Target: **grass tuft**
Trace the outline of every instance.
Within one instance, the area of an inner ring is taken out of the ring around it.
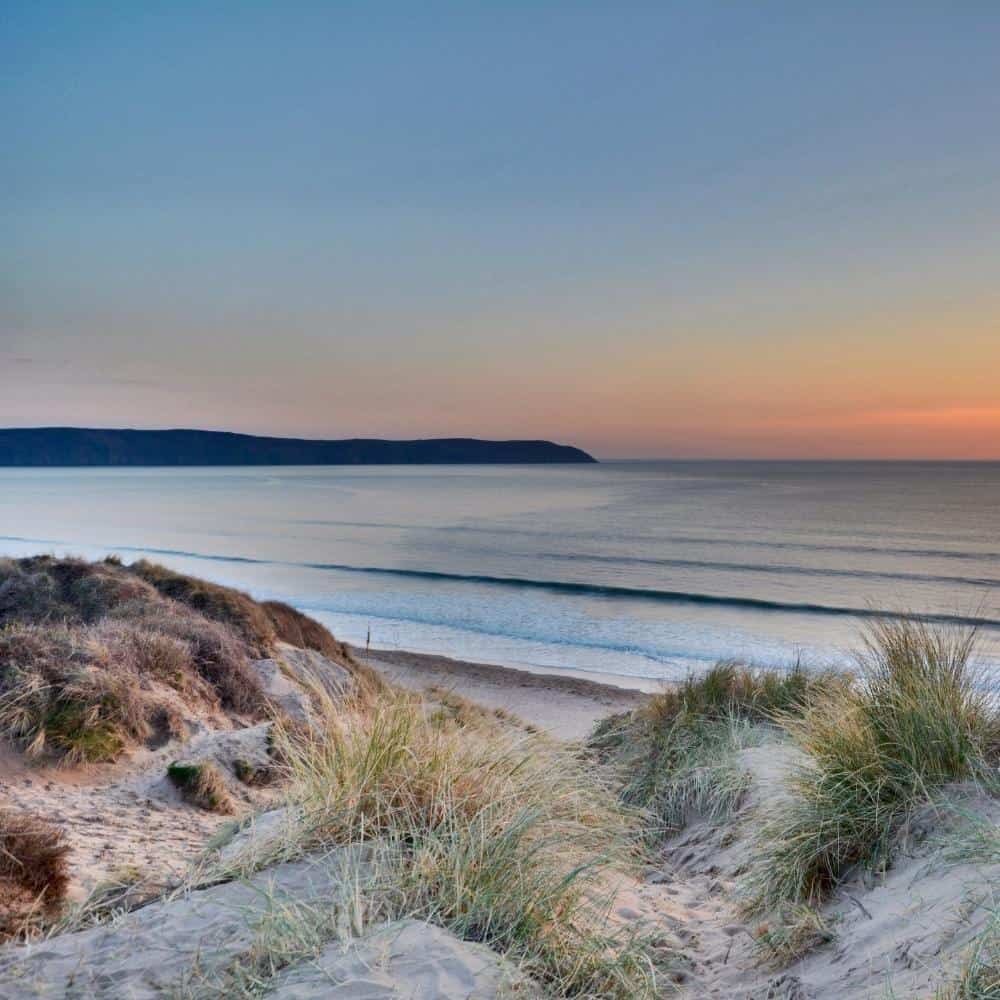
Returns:
[[[800,716],[786,716],[785,724],[807,759],[792,779],[793,797],[764,827],[747,886],[750,911],[768,910],[787,902],[815,903],[824,897],[851,867],[858,864],[877,870],[890,864],[895,834],[913,810],[930,801],[935,790],[950,781],[987,780],[996,767],[997,711],[981,687],[973,663],[975,632],[935,629],[913,620],[876,621],[866,632],[856,683],[829,684]]]
[[[302,814],[297,851],[306,852],[350,845],[370,845],[377,860],[367,904],[382,919],[416,917],[437,923],[464,939],[485,943],[543,982],[554,996],[653,997],[656,975],[641,943],[607,929],[599,898],[613,887],[615,871],[634,860],[635,821],[595,770],[560,748],[499,726],[463,725],[407,695],[387,695],[371,706],[327,712],[321,732],[277,729],[281,753],[295,778],[297,806]]]
[[[129,571],[153,587],[161,594],[191,608],[210,619],[231,627],[250,647],[257,656],[266,656],[273,649],[276,633],[271,617],[264,607],[245,593],[171,570],[163,566],[140,559],[129,567]]]
[[[647,809],[656,820],[653,834],[667,836],[682,828],[695,814],[719,820],[737,809],[750,779],[736,764],[735,753],[757,740],[756,725],[800,711],[818,689],[829,682],[828,675],[811,674],[798,665],[786,672],[754,670],[723,660],[705,674],[655,696],[635,710],[600,721],[587,744],[602,759],[615,765],[621,777],[621,797],[626,804]]]
[[[272,784],[279,776],[279,768],[271,762],[265,763],[254,761],[247,758],[235,758],[233,762],[233,771],[238,780],[249,787],[262,787]]]
[[[946,821],[950,821],[948,827],[933,838],[932,845],[936,848],[932,862],[952,866],[964,864],[1000,866],[1000,825],[956,803],[947,801],[940,808]]]
[[[784,968],[814,949],[833,940],[835,935],[829,920],[814,908],[802,905],[790,905],[777,912],[768,923],[761,925],[758,929],[754,944],[755,950],[765,964],[773,968]]]
[[[68,763],[100,763],[114,761],[125,746],[125,740],[115,723],[102,717],[102,704],[69,699],[59,699],[50,709],[43,722],[46,744]]]
[[[239,592],[184,576],[143,561],[129,568],[110,558],[98,563],[41,556],[24,559],[0,559],[0,735],[37,757],[44,754],[71,761],[108,761],[130,745],[186,734],[178,707],[186,704],[197,710],[226,710],[241,717],[266,718],[273,713],[248,658],[259,651],[269,651],[277,635],[269,611]],[[287,608],[286,619],[295,623],[300,636],[340,652],[342,646],[321,626]],[[347,656],[344,665],[362,675],[364,671]]]
[[[1000,911],[996,911],[987,927],[971,946],[955,981],[939,990],[935,995],[935,1000],[998,1000],[1000,996]]]
[[[22,559],[0,559],[0,736],[21,745],[28,753],[79,761],[113,760],[126,746],[149,739],[185,735],[177,704],[262,719],[273,713],[249,657],[270,655],[279,637],[323,653],[351,672],[365,691],[375,695],[383,686],[374,671],[357,661],[325,628],[289,606],[274,602],[260,604],[241,592],[184,575],[142,560],[128,566],[111,557],[99,562],[41,556]]]
[[[58,828],[30,813],[0,808],[0,939],[26,933],[41,916],[50,916],[64,901],[69,882],[67,856],[69,849]]]
[[[23,746],[28,755],[38,757],[47,752],[70,763],[112,761],[129,741],[141,741],[151,734],[150,719],[156,706],[141,689],[133,672],[93,628],[74,629],[62,626],[8,626],[0,631],[0,733]]]
[[[260,603],[270,620],[277,639],[303,649],[311,649],[319,652],[331,659],[340,662],[350,658],[350,652],[347,645],[337,640],[323,625],[284,602],[274,601],[265,601]]]
[[[517,716],[502,708],[487,708],[459,694],[452,689],[433,684],[425,689],[424,694],[435,706],[431,719],[445,725],[451,724],[466,728],[483,728],[490,731],[502,725],[529,730]]]
[[[212,812],[229,815],[235,811],[233,802],[224,780],[216,766],[210,762],[187,762],[177,761],[170,764],[167,769],[167,776],[178,789],[185,800],[196,807]]]

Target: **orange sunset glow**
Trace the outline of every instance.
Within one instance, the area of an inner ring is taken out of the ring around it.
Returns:
[[[13,47],[3,54],[17,87],[2,110],[16,156],[0,164],[6,228],[0,322],[0,425],[190,426],[315,437],[525,437],[570,441],[603,457],[1000,459],[1000,140],[994,16],[984,6],[954,18],[924,10],[900,24],[881,9],[847,18],[803,7],[766,31],[752,11],[704,11],[679,20],[654,10],[577,12],[557,4],[524,33],[524,15],[489,13],[410,27],[383,50],[362,19],[346,16],[333,27],[318,14],[282,24],[263,9],[250,16],[239,37],[221,45],[222,20],[211,17],[184,41],[151,14],[132,13],[107,34],[86,32],[71,11],[47,28],[25,11],[21,32],[52,32],[45,45]],[[281,72],[266,80],[250,72],[282,38]],[[481,64],[516,56],[516,79],[479,73]],[[726,74],[711,73],[695,52],[710,37]],[[155,67],[139,59],[144,38],[166,54]],[[356,72],[371,86],[349,93],[338,82]],[[173,53],[185,63],[182,90],[169,72]]]

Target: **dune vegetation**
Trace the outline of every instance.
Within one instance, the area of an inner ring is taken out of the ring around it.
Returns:
[[[996,1000],[1000,995],[1000,909],[989,927],[974,943],[957,977],[950,983],[938,990],[933,1000]]]
[[[17,810],[2,808],[0,814],[0,941],[56,915],[64,900],[69,879],[67,857],[69,849],[57,827],[42,818]]]
[[[407,693],[379,680],[324,628],[294,610],[143,562],[127,565],[42,558],[0,561],[0,736],[35,766],[124,760],[132,750],[162,746],[158,775],[172,804],[219,834],[182,879],[152,890],[138,873],[109,896],[106,883],[79,911],[56,925],[63,932],[113,918],[158,896],[166,903],[300,863],[339,857],[345,898],[303,906],[267,901],[250,947],[207,975],[190,969],[181,996],[265,995],[285,970],[337,942],[406,920],[437,926],[457,941],[485,945],[512,970],[555,997],[650,998],[673,992],[695,972],[724,996],[738,974],[763,984],[837,939],[846,915],[835,903],[850,878],[886,879],[916,837],[929,837],[920,857],[943,870],[976,864],[996,873],[1000,850],[993,807],[963,813],[962,802],[993,802],[1000,791],[1000,711],[976,671],[975,633],[935,628],[907,619],[877,620],[866,630],[855,673],[766,671],[727,661],[598,724],[584,744],[563,744],[502,710],[484,708],[445,688]],[[9,808],[0,812],[0,887],[11,902],[0,908],[0,938],[30,934],[60,918],[70,874],[69,847],[51,821]],[[978,913],[976,927],[949,956],[951,979],[925,1000],[985,1000],[1000,991],[996,886],[941,904]],[[285,643],[322,654],[281,675],[310,706],[300,715],[283,711],[262,686],[260,658],[292,655]],[[704,850],[690,907],[683,903],[682,870],[692,846]],[[253,794],[266,797],[262,837],[246,821]],[[192,754],[185,722],[193,706],[204,742]],[[665,893],[653,909],[629,915],[641,892]],[[214,719],[228,751],[212,757]],[[676,914],[701,924],[686,930]]]
[[[618,801],[602,771],[570,748],[538,735],[505,713],[484,710],[450,691],[437,690],[424,697],[398,692],[377,681],[325,629],[283,604],[258,604],[246,595],[142,562],[131,565],[40,558],[0,562],[0,735],[38,763],[107,762],[159,738],[184,742],[177,701],[227,713],[238,722],[269,721],[267,765],[237,757],[230,766],[243,784],[277,784],[298,821],[289,825],[282,842],[253,860],[253,867],[350,848],[365,865],[363,909],[367,925],[409,917],[436,923],[462,940],[484,943],[557,996],[649,997],[656,995],[658,966],[671,964],[673,953],[605,920],[618,881],[641,861],[639,813]],[[349,695],[334,696],[320,678],[299,677],[314,706],[309,724],[290,719],[270,705],[248,663],[270,652],[278,641],[292,641],[349,665],[357,682]],[[233,809],[227,784],[213,763],[178,759],[166,773],[187,803],[226,814]],[[248,873],[231,863],[225,870],[195,868],[182,893]],[[47,891],[54,900],[62,884],[55,866]],[[233,967],[231,987],[247,980],[247,969]],[[107,909],[84,906],[88,921]],[[269,953],[266,933],[256,951]],[[53,866],[63,857],[53,844]]]
[[[854,682],[822,686],[800,714],[782,713],[777,718],[803,753],[805,761],[792,777],[792,797],[764,828],[749,885],[751,910],[764,910],[786,901],[817,902],[832,890],[849,867],[858,864],[875,871],[892,863],[895,836],[915,810],[933,801],[938,790],[951,782],[974,781],[996,793],[1000,760],[1000,711],[975,672],[973,657],[976,635],[973,630],[931,629],[923,623],[905,620],[878,620],[867,630]]]
[[[271,709],[249,662],[252,657],[267,656],[286,635],[305,648],[320,649],[360,675],[365,671],[324,628],[288,606],[275,603],[263,605],[236,590],[198,580],[143,561],[125,567],[114,557],[99,563],[44,556],[18,560],[0,559],[0,735],[20,745],[30,756],[55,758],[69,763],[112,761],[128,746],[183,736],[180,704],[195,704],[249,718],[264,719]]]
[[[875,870],[891,862],[894,836],[914,810],[934,801],[936,791],[949,783],[972,780],[996,792],[1000,759],[1000,709],[979,678],[974,663],[976,631],[936,628],[910,619],[879,619],[865,631],[856,674],[811,673],[798,665],[787,672],[757,670],[726,662],[659,695],[632,712],[603,720],[595,729],[588,747],[618,769],[622,801],[648,809],[656,824],[652,832],[660,837],[679,830],[689,815],[723,817],[737,808],[748,777],[735,766],[734,752],[760,738],[762,726],[790,739],[802,756],[791,781],[791,796],[759,836],[762,847],[751,868],[749,910],[759,912],[787,903],[816,903],[834,887],[845,870],[858,863]]]
[[[931,869],[967,864],[993,873],[1000,862],[1000,827],[955,803],[1000,796],[1000,705],[976,667],[976,630],[940,628],[909,618],[876,619],[863,631],[856,669],[852,674],[812,673],[798,666],[787,672],[759,671],[726,662],[657,696],[636,710],[601,721],[588,741],[588,750],[617,771],[617,792],[624,803],[645,809],[648,839],[666,843],[694,820],[731,827],[730,838],[740,837],[744,858],[736,862],[735,901],[743,916],[755,920],[753,949],[763,967],[783,968],[836,938],[841,912],[828,906],[848,878],[883,879],[901,853],[911,852],[929,828],[940,831],[922,850]],[[985,886],[955,887],[954,909],[994,913],[971,945],[952,983],[934,993],[937,1000],[983,1000],[1000,997],[1000,891],[987,879]],[[739,813],[755,782],[745,764],[747,749],[763,745],[772,759],[789,759],[790,769],[764,807],[754,803],[751,831],[739,826]]]
[[[226,814],[234,812],[234,806],[225,783],[216,766],[210,762],[193,762],[175,761],[167,767],[167,777],[179,790],[184,799],[197,807],[208,811]]]
[[[609,717],[598,724],[587,745],[601,760],[613,765],[620,777],[620,796],[626,804],[646,809],[650,818],[649,835],[663,838],[683,827],[689,817],[695,814],[720,820],[734,812],[747,788],[748,776],[735,764],[735,752],[761,738],[757,728],[778,718],[798,715],[819,689],[841,683],[832,674],[811,674],[799,665],[786,672],[756,670],[732,661],[723,661],[698,678],[693,677],[649,699],[646,704],[630,712]]]
[[[603,914],[617,879],[639,861],[637,814],[619,805],[604,778],[569,749],[454,701],[446,710],[408,694],[392,693],[367,704],[327,705],[320,725],[311,729],[279,727],[278,740],[292,780],[291,799],[299,819],[272,852],[282,858],[363,845],[371,848],[364,904],[368,920],[415,917],[436,923],[465,940],[485,943],[558,996],[654,997],[657,962],[669,964],[670,955],[655,956],[633,934],[608,930]]]

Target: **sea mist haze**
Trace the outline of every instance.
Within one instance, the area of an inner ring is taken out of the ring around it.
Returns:
[[[611,462],[593,466],[389,467],[0,470],[0,552],[14,556],[46,551],[97,558],[113,552],[128,560],[145,556],[182,570],[292,603],[323,621],[341,638],[357,644],[431,652],[485,662],[616,675],[648,681],[678,678],[730,656],[780,668],[800,657],[811,664],[848,664],[865,612],[906,610],[946,621],[976,619],[982,624],[984,661],[994,680],[1000,669],[1000,463]]]

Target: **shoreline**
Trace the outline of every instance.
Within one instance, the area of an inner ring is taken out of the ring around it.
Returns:
[[[405,650],[365,649],[351,645],[351,652],[360,661],[368,664],[388,680],[410,690],[442,687],[490,709],[503,709],[561,739],[581,739],[587,736],[597,721],[606,716],[631,709],[644,702],[649,694],[664,687],[663,682],[652,682],[647,690],[610,683],[617,675],[595,675],[599,680],[554,668],[534,670],[518,667],[461,660],[436,654],[410,652]],[[644,678],[629,679],[642,683]]]

